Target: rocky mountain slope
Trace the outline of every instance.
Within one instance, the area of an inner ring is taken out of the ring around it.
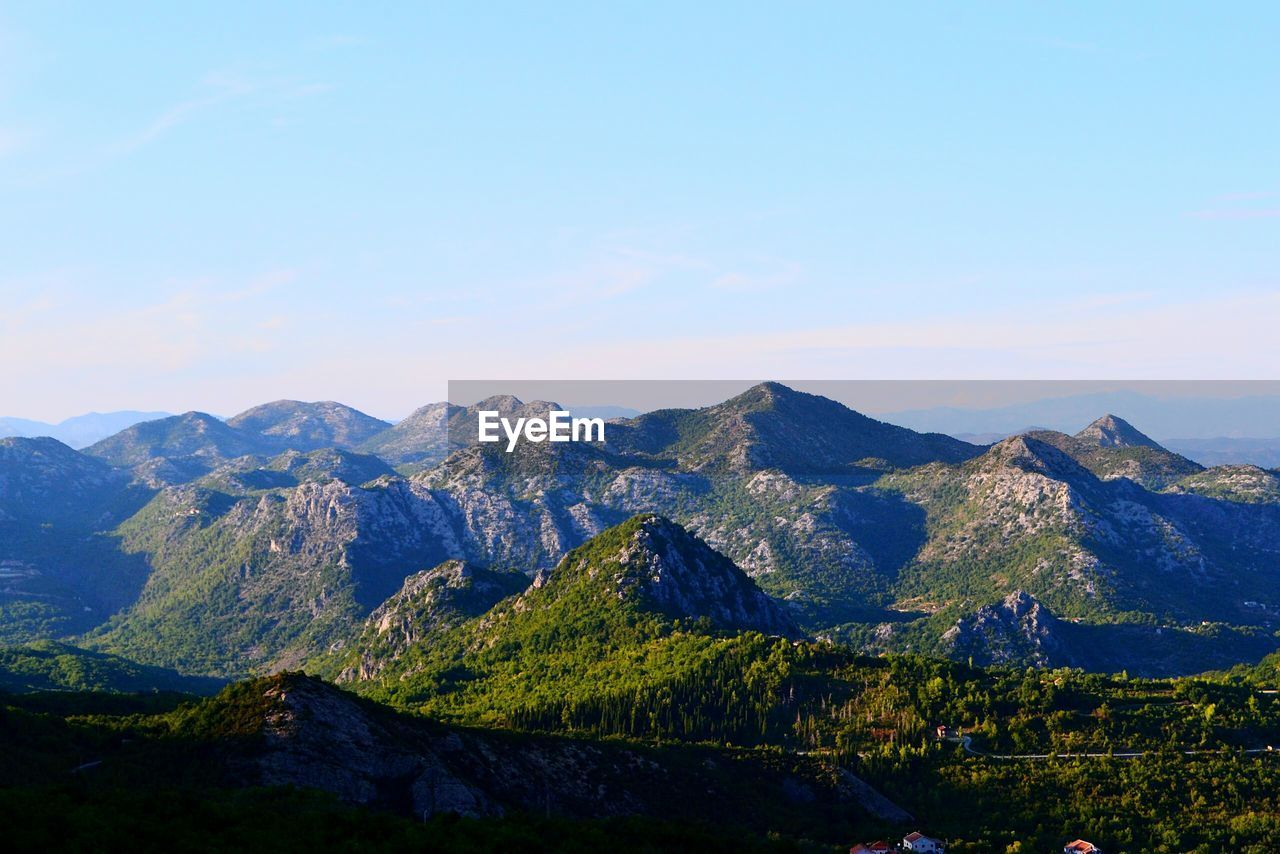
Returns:
[[[1169,487],[1170,492],[1191,494],[1241,503],[1280,504],[1280,471],[1264,469],[1249,465],[1225,465],[1212,468],[1184,477]]]
[[[394,465],[431,465],[445,458],[448,452],[448,430],[449,418],[458,408],[446,403],[432,403],[418,409],[402,420],[365,440],[360,446],[360,450],[377,455]]]
[[[119,529],[123,552],[143,556],[152,571],[137,601],[95,632],[93,642],[142,661],[192,672],[232,674],[291,666],[351,633],[366,614],[395,591],[416,568],[435,565],[460,551],[442,507],[432,496],[399,479],[387,479],[364,489],[336,479],[325,478],[235,495],[197,484],[166,488]]]
[[[1153,491],[1159,491],[1182,478],[1203,471],[1202,466],[1164,448],[1123,420],[1112,414],[1098,419],[1073,436],[1051,431],[1037,430],[1022,434],[1058,448],[1103,480],[1126,478]]]
[[[634,672],[670,675],[716,654],[713,638],[720,633],[754,632],[788,638],[800,633],[786,608],[770,599],[734,564],[673,522],[654,515],[642,515],[607,530],[571,552],[551,571],[539,573],[525,592],[503,599],[479,616],[441,633],[430,623],[409,628],[428,640],[397,646],[381,644],[352,646],[321,671],[336,674],[341,681],[378,680],[374,693],[386,692],[405,705],[429,701],[440,714],[467,716],[511,692],[526,692],[530,703],[561,698],[589,685],[596,696],[634,678]],[[369,619],[363,637],[368,639],[384,620],[385,612]]]
[[[1267,602],[1280,549],[1280,507],[1236,504],[1199,497],[1150,493],[1127,479],[1101,480],[1067,454],[1033,436],[1016,436],[996,445],[983,456],[959,467],[926,467],[885,478],[881,486],[902,491],[907,500],[926,508],[929,536],[903,575],[901,591],[935,600],[982,599],[1024,588],[1062,613],[1077,616],[1137,610],[1177,620],[1241,619],[1245,602],[1260,597]]]

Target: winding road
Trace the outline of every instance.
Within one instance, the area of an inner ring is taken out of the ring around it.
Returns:
[[[950,741],[959,741],[966,753],[975,756],[1001,760],[1038,760],[1084,758],[1139,758],[1158,751],[1094,752],[1047,753],[1041,754],[1005,754],[991,753],[979,750],[972,746],[972,738],[966,735]],[[1241,750],[1225,749],[1193,749],[1180,751],[1183,755],[1224,754],[1240,753],[1245,754],[1262,754],[1275,752],[1271,746]]]

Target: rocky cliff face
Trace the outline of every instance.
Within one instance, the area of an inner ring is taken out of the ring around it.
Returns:
[[[529,584],[528,577],[520,573],[495,571],[479,568],[458,560],[450,560],[434,568],[409,576],[400,590],[375,609],[365,622],[362,632],[349,646],[358,658],[339,672],[338,682],[369,680],[376,678],[411,646],[424,642],[487,612],[502,599],[522,592]]]
[[[394,477],[364,490],[336,479],[304,482],[295,487],[262,491],[238,496],[196,486],[168,487],[122,528],[124,550],[145,556],[153,570],[139,601],[98,632],[95,641],[144,661],[191,671],[234,675],[259,668],[294,664],[353,634],[364,615],[401,586],[409,567],[435,564],[461,551],[445,511],[430,495]]]

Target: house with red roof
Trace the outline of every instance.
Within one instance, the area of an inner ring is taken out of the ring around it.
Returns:
[[[850,849],[850,854],[893,854],[895,848],[887,842],[882,840],[878,840],[873,842],[856,844]]]
[[[1091,843],[1082,839],[1078,839],[1065,845],[1063,850],[1064,854],[1103,854],[1102,849]]]

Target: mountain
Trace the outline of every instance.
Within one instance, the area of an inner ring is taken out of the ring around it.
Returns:
[[[51,436],[51,432],[56,429],[55,425],[45,422],[15,417],[0,417],[0,437],[27,437]]]
[[[93,645],[145,662],[189,672],[232,675],[291,666],[353,633],[365,615],[395,591],[416,568],[435,565],[461,551],[441,507],[433,496],[398,478],[382,478],[362,488],[335,477],[321,476],[273,486],[262,477],[282,474],[268,470],[165,488],[118,530],[121,551],[142,558],[152,570],[137,600],[91,636]],[[249,487],[244,492],[227,491],[236,483]],[[324,451],[300,457],[309,460]]]
[[[778,470],[790,476],[836,476],[858,474],[937,461],[957,462],[980,453],[979,448],[941,434],[922,434],[866,417],[834,401],[771,382],[762,383],[717,406],[696,410],[662,410],[613,425],[607,433],[613,449],[673,461],[679,469],[697,472]]]
[[[419,408],[402,420],[365,440],[360,446],[360,450],[378,455],[394,465],[413,464],[433,464],[443,459],[448,453],[448,419],[458,408],[446,403],[433,403]]]
[[[1162,620],[1248,622],[1253,602],[1271,602],[1275,557],[1280,551],[1280,505],[1243,505],[1199,496],[1150,493],[1128,479],[1103,480],[1057,447],[1030,435],[1013,437],[995,445],[986,454],[959,467],[930,466],[885,477],[880,485],[923,507],[928,516],[926,540],[903,574],[898,589],[908,602],[956,603],[1024,590],[1071,617],[1141,611]]]
[[[786,608],[768,597],[733,563],[671,521],[651,514],[638,516],[605,531],[567,554],[553,570],[539,574],[525,592],[505,598],[481,615],[419,641],[386,651],[386,644],[351,648],[327,669],[346,681],[376,680],[373,693],[410,705],[427,702],[439,715],[467,715],[522,685],[531,697],[560,703],[582,691],[596,698],[617,687],[628,668],[652,669],[656,678],[668,677],[718,657],[716,634],[748,632],[787,638],[800,633]],[[368,641],[386,613],[371,618],[362,636]],[[411,630],[422,638],[436,626],[411,624]]]
[[[82,448],[140,422],[166,417],[170,413],[160,412],[117,411],[105,413],[89,413],[69,418],[55,424],[18,418],[0,418],[0,436],[35,437],[47,436],[63,442],[74,448]]]
[[[1280,437],[1280,396],[1266,382],[1253,384],[1259,393],[1238,397],[1195,394],[1194,384],[1169,383],[1158,395],[1127,389],[1044,398],[990,408],[940,407],[882,414],[886,420],[914,429],[978,434],[997,433],[1007,436],[1025,428],[1029,424],[1039,424],[1055,430],[1068,430],[1095,417],[1098,412],[1124,412],[1136,423],[1141,423],[1152,436],[1194,439],[1249,436],[1260,437]],[[1052,393],[1055,383],[1038,385],[1039,393]],[[1228,393],[1230,386],[1222,383],[1216,390],[1204,385],[1205,390]]]
[[[1163,450],[1160,445],[1122,419],[1109,413],[1095,420],[1076,434],[1075,438],[1103,448],[1121,448],[1144,447]]]
[[[442,812],[479,818],[529,810],[582,819],[613,815],[639,815],[771,829],[762,823],[761,804],[771,803],[770,818],[786,827],[803,813],[867,815],[859,803],[856,777],[821,775],[819,763],[793,762],[794,769],[774,769],[752,756],[726,757],[706,750],[685,756],[657,754],[622,745],[535,737],[513,738],[481,731],[457,730],[396,713],[299,674],[288,674],[238,685],[205,704],[174,736],[212,744],[211,760],[226,780],[240,786],[291,786],[325,790],[346,801],[402,813],[420,820]],[[219,722],[236,720],[233,732]],[[803,799],[791,793],[803,788]]]
[[[982,449],[946,437],[924,436],[868,419],[836,403],[766,383],[720,405],[702,410],[668,410],[608,424],[606,444],[519,444],[512,454],[494,445],[467,447],[413,478],[466,516],[465,558],[534,572],[554,565],[565,552],[607,527],[637,513],[658,512],[682,523],[731,558],[775,595],[784,597],[804,611],[804,622],[815,627],[857,618],[884,603],[892,574],[909,556],[924,516],[889,493],[859,490],[888,468],[924,461],[968,459]]]
[[[139,492],[130,488],[128,476],[99,460],[76,451],[53,438],[0,438],[0,523],[21,523],[27,527],[45,524],[69,525],[94,530],[111,527],[129,507],[127,499]]]
[[[559,404],[545,401],[524,402],[511,395],[496,395],[469,406],[459,406],[448,403],[427,404],[396,424],[369,438],[360,446],[360,450],[380,456],[395,465],[417,470],[439,463],[451,452],[476,444],[478,433],[478,414],[481,410],[495,411],[505,418],[535,417],[546,418],[550,411],[562,409]]]
[[[1099,477],[1108,480],[1126,478],[1153,491],[1158,491],[1180,479],[1203,470],[1202,466],[1164,448],[1124,420],[1112,415],[1105,415],[1072,436],[1053,431],[1037,430],[1020,434],[1051,445],[1068,454]]]
[[[1280,772],[1268,747],[1276,735],[1275,664],[1172,681],[1002,667],[987,669],[916,656],[857,657],[837,645],[739,637],[709,638],[726,652],[714,667],[656,680],[641,657],[606,675],[626,686],[617,696],[504,725],[499,714],[535,699],[515,691],[464,727],[386,707],[302,674],[284,673],[234,684],[210,699],[72,693],[0,697],[0,812],[12,818],[5,836],[22,850],[153,848],[260,850],[286,848],[383,850],[730,851],[835,851],[858,839],[900,838],[920,828],[956,851],[1056,850],[1082,832],[1113,850],[1269,850],[1275,840]],[[464,670],[449,677],[457,691],[468,691]],[[695,724],[704,717],[724,727],[716,735]],[[938,738],[940,721],[959,736]],[[561,651],[550,645],[540,655],[553,660]]]
[[[333,401],[307,402],[280,400],[251,408],[227,420],[228,426],[262,437],[267,442],[279,447],[300,451],[307,451],[330,447],[354,449],[392,425],[367,415],[355,409]]]
[[[149,499],[150,491],[131,483],[130,476],[50,438],[0,438],[0,643],[62,636],[90,627],[133,599],[147,574],[145,564],[119,552],[117,541],[107,533]]]
[[[553,571],[535,580],[535,591],[527,599],[531,607],[584,598],[652,611],[673,619],[703,619],[718,630],[751,630],[788,637],[799,633],[791,616],[757,587],[734,563],[674,522],[653,514],[646,514],[604,531],[568,555]]]
[[[228,847],[286,827],[301,803],[324,829],[316,841],[325,848],[352,823],[367,830],[352,845],[363,850],[397,850],[411,838],[424,850],[506,850],[521,822],[535,822],[534,848],[561,850],[671,850],[705,838],[713,851],[758,850],[767,834],[843,836],[912,818],[847,769],[833,769],[818,758],[690,745],[664,747],[448,726],[376,704],[299,673],[283,673],[230,686],[218,694],[156,715],[97,714],[73,727],[51,714],[0,707],[7,726],[0,737],[6,758],[0,804],[9,807],[14,786],[66,789],[67,770],[77,768],[80,797],[93,802],[116,791],[129,795],[113,809],[98,809],[91,833],[100,840],[114,838],[121,815],[142,814],[168,828],[175,815],[197,814],[212,824],[175,822],[185,833],[166,833],[167,841],[227,839]],[[570,823],[636,817],[611,833]],[[240,816],[258,800],[264,801],[260,820],[245,822]],[[78,824],[79,809],[62,810],[61,825]],[[333,816],[335,802],[364,809]],[[242,833],[222,837],[227,822],[237,823]],[[174,794],[190,803],[184,811],[169,800]],[[33,806],[27,818],[44,817],[45,808]],[[223,820],[202,814],[210,803]],[[656,842],[631,846],[634,841],[653,835]],[[29,839],[28,821],[15,839]],[[584,833],[585,844],[565,844]]]
[[[137,486],[124,511],[92,524],[84,516],[92,506],[68,488],[50,487],[84,534],[76,540],[43,528],[38,545],[10,558],[28,613],[47,609],[32,593],[49,593],[81,609],[77,630],[93,630],[85,642],[148,664],[229,677],[261,672],[347,651],[369,629],[366,619],[413,576],[447,561],[464,561],[476,572],[548,574],[574,549],[635,515],[658,513],[734,562],[804,630],[855,640],[871,649],[939,648],[941,635],[973,611],[1021,589],[1065,619],[1193,625],[1205,620],[1240,627],[1280,625],[1280,603],[1274,596],[1278,512],[1266,472],[1207,471],[1165,450],[1116,417],[1104,418],[1074,436],[1039,430],[984,448],[883,424],[825,399],[767,382],[714,407],[651,413],[609,424],[602,443],[478,444],[473,441],[478,410],[541,416],[555,404],[504,397],[436,410],[444,458],[428,466],[424,455],[395,472],[387,459],[345,449],[279,450],[270,419],[232,425],[194,413],[130,428],[91,450],[131,472],[116,472],[101,459],[78,456],[122,490],[138,475],[155,488]],[[80,604],[81,588],[31,588],[36,553],[65,580],[86,566],[117,567],[91,577],[119,581],[108,599]],[[7,640],[58,636],[33,616]],[[368,437],[361,446],[384,439],[402,423]]]
[[[219,465],[237,457],[271,452],[273,445],[254,434],[239,430],[208,414],[197,412],[189,413],[137,424],[86,448],[84,452],[118,467],[131,469],[141,479],[154,485],[185,482],[208,472]]]

